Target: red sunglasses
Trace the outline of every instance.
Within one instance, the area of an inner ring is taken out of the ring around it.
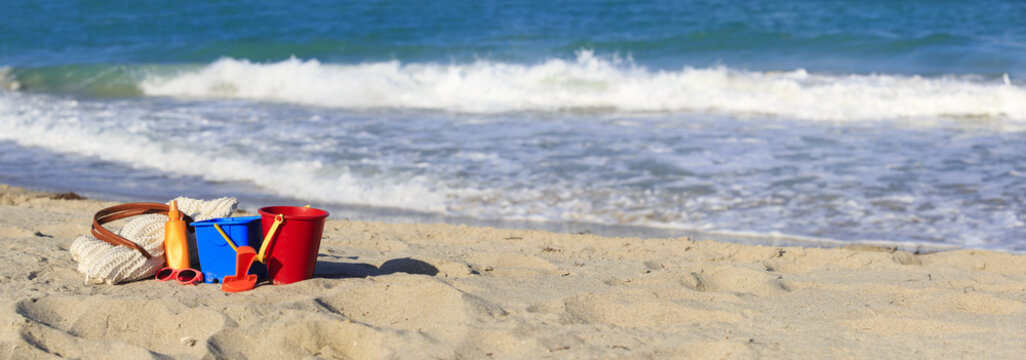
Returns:
[[[156,274],[155,279],[159,281],[164,281],[175,280],[182,284],[194,285],[197,282],[203,281],[203,275],[199,271],[190,268],[182,269],[175,269],[168,267],[163,268]]]

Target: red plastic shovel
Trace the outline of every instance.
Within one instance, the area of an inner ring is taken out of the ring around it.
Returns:
[[[256,274],[248,274],[251,265],[257,254],[253,247],[246,246],[237,247],[236,274],[234,275],[224,276],[222,280],[222,290],[226,292],[238,292],[251,290],[255,287],[258,278]]]
[[[226,292],[238,292],[250,290],[254,288],[258,278],[256,274],[248,274],[249,270],[254,260],[257,256],[255,249],[249,246],[244,246],[238,247],[224,231],[219,225],[215,223],[214,227],[223,237],[228,244],[236,251],[236,271],[235,275],[224,276],[221,281],[222,285],[222,290]]]

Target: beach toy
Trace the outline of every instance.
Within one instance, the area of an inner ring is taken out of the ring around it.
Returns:
[[[196,242],[199,255],[200,267],[207,283],[219,282],[224,283],[224,277],[231,275],[247,275],[236,271],[238,254],[236,248],[260,246],[261,236],[260,217],[256,216],[250,217],[219,218],[196,222],[192,224],[196,230]]]
[[[222,281],[222,290],[226,292],[238,292],[251,290],[255,287],[258,277],[256,274],[248,274],[250,268],[257,255],[256,251],[252,247],[246,246],[237,247],[236,268],[236,275],[225,276]]]
[[[283,206],[273,206],[259,209],[265,237],[256,259],[267,265],[268,275],[274,284],[287,284],[312,278],[325,221],[328,215],[328,211],[307,207]]]
[[[165,223],[164,232],[164,245],[167,264],[171,269],[181,270],[190,268],[189,253],[186,223],[182,214],[178,209],[176,201],[171,201],[169,207],[168,216],[169,220]]]
[[[257,255],[254,249],[248,246],[236,246],[235,242],[225,233],[219,224],[214,223],[213,226],[236,253],[236,270],[235,275],[225,276],[222,280],[222,291],[229,292],[235,292],[248,291],[255,287],[258,278],[256,274],[248,274],[253,261]]]

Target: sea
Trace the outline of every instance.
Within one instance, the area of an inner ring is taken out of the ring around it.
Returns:
[[[237,1],[10,1],[5,2],[0,29],[0,183],[128,201],[165,201],[176,196],[238,196],[242,207],[310,204],[330,210],[333,218],[368,221],[445,223],[609,235],[706,238],[760,244],[889,244],[919,248],[968,248],[1026,252],[1026,1],[837,1],[767,0],[735,1]]]

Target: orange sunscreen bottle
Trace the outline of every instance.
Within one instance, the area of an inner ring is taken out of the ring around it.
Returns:
[[[165,234],[164,242],[165,254],[168,266],[173,269],[187,269],[190,267],[189,258],[189,254],[186,224],[180,211],[178,210],[176,201],[170,201],[169,219],[165,225]]]

